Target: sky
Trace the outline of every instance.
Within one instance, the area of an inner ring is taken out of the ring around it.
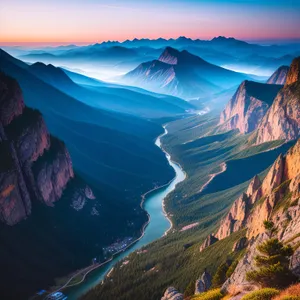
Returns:
[[[300,0],[194,0],[112,0],[108,1],[96,0],[0,0],[0,45],[21,45],[32,44],[51,45],[75,43],[80,44],[94,43],[109,40],[122,40],[137,38],[175,38],[181,36],[186,36],[191,38],[210,39],[216,36],[222,36],[233,37],[249,41],[282,40],[295,40],[300,39]]]

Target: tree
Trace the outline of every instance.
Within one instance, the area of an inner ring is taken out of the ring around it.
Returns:
[[[282,288],[287,286],[294,282],[296,278],[288,268],[289,264],[289,258],[293,255],[293,250],[290,245],[284,246],[275,236],[276,231],[278,230],[274,227],[274,223],[265,220],[264,225],[269,239],[256,247],[260,254],[255,257],[255,263],[257,267],[257,270],[251,271],[246,274],[246,278],[248,281],[256,283],[263,287],[271,287]]]
[[[229,268],[232,263],[232,261],[231,260],[227,260],[226,262],[222,264],[217,268],[216,272],[213,277],[212,281],[212,285],[213,287],[217,287],[222,286],[222,285],[226,280],[227,279],[226,272],[227,272]]]

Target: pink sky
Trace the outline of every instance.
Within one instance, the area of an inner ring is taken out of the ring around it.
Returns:
[[[72,43],[81,44],[100,42],[107,40],[121,40],[139,38],[175,38],[182,35],[193,38],[210,39],[218,35],[231,36],[244,40],[277,39],[300,39],[300,15],[297,22],[297,9],[289,6],[270,6],[262,5],[264,1],[253,0],[256,5],[237,5],[237,1],[225,1],[219,0],[203,1],[181,0],[123,1],[117,0],[105,1],[87,0],[83,1],[77,0],[70,1],[46,0],[2,0],[0,5],[0,45],[28,45],[32,43],[41,45],[50,44],[68,44]]]

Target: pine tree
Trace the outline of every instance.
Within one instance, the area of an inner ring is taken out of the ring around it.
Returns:
[[[295,277],[288,268],[289,264],[289,258],[293,255],[293,250],[290,245],[284,246],[275,236],[277,230],[272,222],[264,221],[264,226],[269,239],[256,247],[260,254],[255,257],[255,263],[258,270],[251,271],[246,274],[246,279],[251,282],[257,283],[262,287],[271,287],[282,288],[287,286],[295,281]]]
[[[226,278],[226,273],[228,270],[232,262],[233,261],[227,260],[226,262],[220,265],[216,271],[215,275],[213,277],[212,281],[212,285],[213,287],[217,287],[222,286],[222,284],[226,281],[227,277]]]

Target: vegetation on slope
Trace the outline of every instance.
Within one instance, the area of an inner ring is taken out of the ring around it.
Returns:
[[[168,196],[166,200],[167,210],[173,222],[174,228],[167,236],[145,247],[143,253],[134,253],[128,257],[129,263],[124,267],[120,262],[103,284],[96,287],[82,298],[86,300],[96,299],[100,296],[105,299],[159,299],[168,286],[174,286],[183,293],[187,288],[185,295],[190,295],[195,282],[203,272],[205,267],[213,276],[220,264],[224,263],[229,259],[235,260],[238,255],[230,257],[234,242],[244,234],[242,232],[238,232],[206,249],[200,253],[199,248],[205,237],[216,229],[219,221],[227,212],[232,203],[246,187],[249,181],[255,174],[260,173],[264,177],[265,171],[273,162],[280,152],[285,152],[288,147],[279,148],[268,152],[270,162],[263,160],[257,168],[253,168],[248,179],[242,176],[250,167],[253,157],[261,155],[259,152],[273,147],[272,142],[260,147],[254,147],[246,151],[247,143],[247,137],[231,132],[222,136],[216,135],[208,136],[218,121],[212,113],[202,116],[195,116],[170,123],[167,127],[169,133],[163,141],[163,145],[175,161],[179,162],[187,173],[187,179],[176,187],[175,191]],[[223,181],[230,181],[231,176],[240,177],[240,181],[233,182],[224,189],[213,179],[210,184],[215,187],[209,194],[205,189],[199,193],[200,188],[209,180],[211,174],[220,171],[220,165],[228,160],[244,159],[246,163],[239,167],[238,163],[234,165],[236,169],[225,170]],[[197,226],[186,231],[181,231],[181,227],[198,221]]]

